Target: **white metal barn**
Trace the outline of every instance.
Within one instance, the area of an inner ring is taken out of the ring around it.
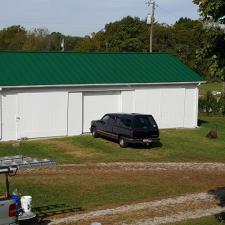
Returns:
[[[52,53],[16,52],[0,52],[0,71],[1,121],[0,138],[4,141],[25,138],[31,138],[78,135],[89,131],[91,120],[99,119],[106,113],[114,113],[118,112],[152,114],[156,120],[160,128],[193,128],[197,126],[198,103],[198,85],[202,82],[202,78],[188,67],[179,61],[175,56],[168,54],[124,53],[90,53],[56,52]]]

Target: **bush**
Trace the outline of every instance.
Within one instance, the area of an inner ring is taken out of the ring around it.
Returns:
[[[223,93],[220,99],[221,112],[224,117],[225,115],[225,93]]]
[[[201,113],[214,114],[220,114],[225,115],[225,94],[224,94],[220,97],[213,96],[211,92],[207,92],[206,96],[202,98],[199,99],[199,112]]]

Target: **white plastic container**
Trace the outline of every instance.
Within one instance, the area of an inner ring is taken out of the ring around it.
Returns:
[[[32,197],[30,196],[22,196],[21,199],[21,206],[25,213],[31,212],[32,201]]]

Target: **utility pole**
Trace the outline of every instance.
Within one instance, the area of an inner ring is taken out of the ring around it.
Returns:
[[[61,51],[64,52],[65,50],[65,39],[63,37],[61,44]]]
[[[150,36],[149,51],[151,54],[153,51],[152,45],[153,41],[153,28],[155,20],[155,14],[156,6],[157,6],[155,1],[153,0],[151,0],[146,3],[150,9],[150,12],[148,16],[147,22],[150,26]]]

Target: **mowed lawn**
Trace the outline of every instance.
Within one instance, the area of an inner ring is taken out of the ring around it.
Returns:
[[[213,91],[222,92],[223,88],[223,86],[222,82],[208,82],[210,83],[202,84],[199,89],[199,93],[200,95],[204,95],[209,91]]]
[[[84,168],[80,169],[71,167],[71,166],[45,169],[20,172],[14,177],[10,179],[11,192],[15,189],[23,195],[31,195],[33,199],[33,207],[38,211],[45,212],[53,210],[53,211],[67,208],[72,209],[81,208],[84,210],[91,210],[111,208],[127,204],[131,204],[184,195],[190,193],[207,192],[224,186],[225,174],[217,171],[172,171],[168,170],[158,171],[141,171],[104,169],[90,168]],[[0,192],[2,195],[5,191],[4,186],[4,176],[0,176]],[[47,208],[37,209],[37,207],[49,206]]]
[[[48,169],[28,171],[21,173],[11,179],[11,188],[12,192],[16,188],[24,195],[32,195],[33,199],[33,204],[34,208],[48,206],[47,208],[37,210],[44,212],[53,210],[81,208],[85,210],[91,210],[101,208],[114,207],[131,203],[147,201],[185,194],[204,191],[205,192],[215,188],[224,186],[225,175],[215,171],[211,171],[206,173],[200,172],[170,172],[130,171],[92,170],[84,169],[80,170],[69,166],[65,171],[62,167],[58,166],[57,169]],[[208,117],[202,116],[200,119],[200,128],[196,129],[191,129],[167,130],[161,131],[161,145],[146,149],[139,146],[122,149],[115,143],[101,138],[95,139],[90,136],[83,136],[41,140],[25,141],[18,143],[14,142],[0,143],[0,156],[13,155],[24,155],[42,158],[48,158],[55,159],[58,164],[90,163],[103,162],[127,162],[144,161],[161,162],[175,161],[179,162],[190,161],[216,161],[225,162],[225,121],[224,117]],[[205,137],[210,129],[217,127],[219,138],[215,140],[210,140]],[[4,193],[4,176],[1,176],[0,183],[0,193]]]
[[[0,143],[0,156],[13,155],[23,155],[44,158],[50,158],[56,160],[59,164],[70,163],[86,163],[109,162],[135,162],[139,161],[166,162],[170,161],[174,162],[197,161],[212,161],[225,162],[225,117],[211,117],[201,116],[199,120],[199,128],[195,129],[160,130],[161,143],[148,148],[144,148],[141,146],[134,146],[124,149],[120,148],[117,143],[101,138],[94,139],[89,135],[85,135],[74,137],[59,138],[42,140],[24,141],[19,143],[11,142]],[[207,133],[212,129],[217,129],[218,133],[218,139],[210,139],[206,138]]]

